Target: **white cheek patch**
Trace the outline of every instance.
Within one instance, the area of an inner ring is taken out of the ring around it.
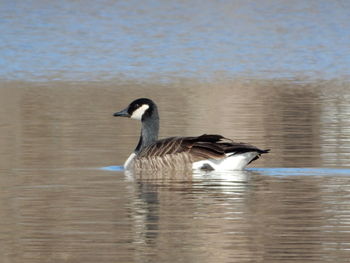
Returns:
[[[149,107],[149,105],[145,104],[143,104],[143,105],[133,112],[130,118],[133,119],[137,120],[141,120],[143,115],[145,112]]]

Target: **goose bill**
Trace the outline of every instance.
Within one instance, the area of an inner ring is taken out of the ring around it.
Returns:
[[[113,116],[118,117],[130,117],[130,115],[127,110],[128,109],[124,109],[124,110],[114,113]]]

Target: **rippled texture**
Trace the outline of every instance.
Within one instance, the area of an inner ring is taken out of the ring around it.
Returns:
[[[6,0],[1,2],[0,88],[0,262],[136,262],[348,262],[350,257],[350,158],[349,9],[349,1],[249,1],[89,1],[30,1]],[[112,118],[112,114],[137,97],[150,97],[158,103],[161,120],[161,136],[192,136],[207,133],[218,133],[238,141],[248,142],[262,148],[272,148],[271,152],[255,162],[246,171],[222,173],[140,172],[135,174],[122,172],[121,166],[137,143],[140,125],[133,120]]]
[[[227,174],[226,179],[222,174],[205,176],[199,175],[193,179],[149,180],[129,180],[121,173],[110,173],[93,170],[50,170],[18,170],[11,176],[5,177],[8,182],[7,191],[2,191],[2,200],[8,201],[2,207],[2,249],[7,252],[2,254],[2,259],[15,259],[28,262],[48,262],[52,261],[75,262],[155,262],[249,262],[253,260],[267,262],[281,261],[294,262],[347,262],[349,255],[349,178],[336,176],[330,173],[325,176],[314,176],[272,177],[254,172],[238,172]]]
[[[128,82],[80,83],[58,82],[39,83],[17,82],[2,83],[0,90],[1,109],[0,114],[0,188],[0,235],[1,261],[36,262],[244,262],[346,262],[350,256],[350,208],[349,204],[350,188],[349,150],[350,146],[349,113],[349,84],[337,81],[307,84],[284,81],[238,81],[206,84],[187,80],[180,84],[144,84]],[[161,120],[161,136],[196,135],[207,132],[216,133],[273,150],[243,172],[191,174],[176,173],[152,173],[124,174],[119,168],[137,143],[140,126],[136,121],[112,117],[112,113],[124,107],[131,99],[142,95],[152,97],[159,105]]]
[[[342,0],[333,1],[319,0],[305,1],[301,0],[289,1],[268,0],[260,1],[243,0],[225,1],[161,1],[149,0],[115,1],[111,0],[95,1],[90,0],[86,1],[3,0],[0,9],[2,14],[0,26],[1,35],[0,50],[0,75],[1,79],[40,80],[95,80],[121,78],[151,78],[172,79],[176,77],[191,77],[204,79],[219,78],[232,78],[238,76],[273,78],[278,77],[324,79],[343,77],[349,78],[350,56],[349,12],[350,2]]]

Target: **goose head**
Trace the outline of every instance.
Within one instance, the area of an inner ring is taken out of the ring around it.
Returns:
[[[126,108],[118,112],[114,113],[114,116],[119,117],[126,117],[137,120],[141,121],[142,125],[141,130],[141,135],[137,146],[134,152],[136,154],[149,145],[153,143],[157,140],[159,131],[159,117],[157,107],[155,103],[151,100],[146,98],[141,98],[135,100],[129,104]]]
[[[157,108],[156,104],[151,100],[146,98],[139,98],[130,103],[126,108],[118,112],[114,113],[114,115],[112,116],[119,117],[126,117],[137,120],[143,121],[149,118],[156,117],[154,116],[158,117]]]

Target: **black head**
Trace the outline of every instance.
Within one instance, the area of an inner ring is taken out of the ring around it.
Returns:
[[[114,116],[119,117],[128,117],[132,119],[140,120],[144,120],[146,118],[153,115],[153,113],[157,113],[157,108],[155,103],[151,100],[146,98],[139,98],[130,103],[128,107],[121,111],[114,113]]]

